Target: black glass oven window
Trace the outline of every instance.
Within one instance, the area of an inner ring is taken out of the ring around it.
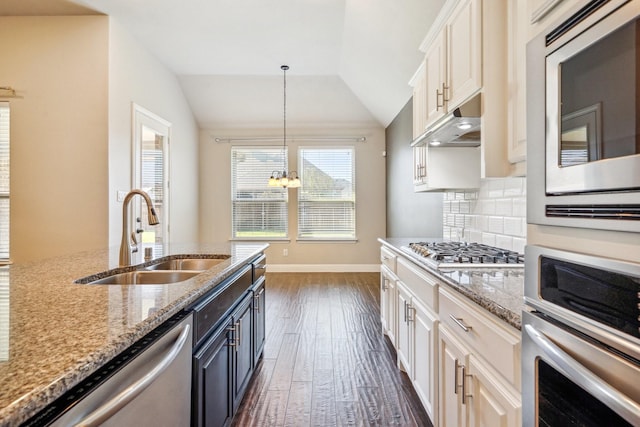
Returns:
[[[640,87],[640,21],[636,20],[624,26],[588,47],[561,64],[561,115],[560,166],[566,167],[604,159],[640,154],[640,125],[638,121]]]
[[[632,426],[608,407],[575,384],[542,360],[537,361],[538,381],[538,427],[561,427],[570,426],[605,427]]]
[[[542,256],[540,264],[540,291],[542,299],[612,327],[620,331],[640,338],[640,307],[640,278],[559,260]]]

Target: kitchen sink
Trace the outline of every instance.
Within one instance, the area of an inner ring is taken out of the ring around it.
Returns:
[[[148,266],[144,269],[153,271],[164,270],[183,270],[204,271],[217,265],[229,258],[229,256],[223,256],[216,258],[184,258],[172,259]]]
[[[177,283],[187,280],[199,274],[199,271],[164,270],[160,271],[137,270],[135,271],[127,272],[113,275],[100,279],[88,282],[88,284],[123,285],[147,285],[151,284],[155,285]]]

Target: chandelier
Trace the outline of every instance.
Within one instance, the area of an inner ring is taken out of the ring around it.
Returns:
[[[301,186],[301,183],[296,171],[287,172],[284,166],[282,172],[273,170],[271,177],[269,178],[268,185],[272,187],[297,188]],[[290,68],[286,64],[280,67],[283,72],[283,90],[284,94],[283,99],[284,99],[283,116],[283,166],[286,164],[287,149],[286,142],[286,71]]]

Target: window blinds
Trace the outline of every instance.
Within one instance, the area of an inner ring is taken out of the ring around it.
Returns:
[[[9,202],[10,180],[10,112],[9,102],[0,102],[0,260],[9,260],[9,210],[10,206]]]
[[[302,184],[298,200],[298,239],[355,239],[355,163],[353,147],[323,147],[321,148],[300,148],[299,153],[300,172]]]
[[[288,216],[287,212],[288,200],[287,189],[268,186],[268,180],[274,171],[281,171],[286,170],[287,166],[285,153],[282,147],[261,147],[235,146],[231,149],[232,223],[232,238],[241,239],[269,239],[288,238]]]

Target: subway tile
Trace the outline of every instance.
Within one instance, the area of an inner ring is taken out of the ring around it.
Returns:
[[[493,198],[498,198],[504,196],[504,179],[488,179],[488,197]]]
[[[517,217],[526,217],[526,198],[524,197],[518,197],[513,199],[512,200],[513,204],[512,211],[512,216]]]
[[[513,200],[510,198],[503,198],[495,200],[495,214],[503,216],[512,216],[513,208]]]
[[[464,200],[465,198],[465,193],[463,192],[456,192],[455,195],[455,199],[458,200]]]
[[[515,196],[522,196],[524,189],[524,182],[523,178],[513,177],[515,178],[508,178],[504,180],[504,197]]]
[[[504,234],[507,235],[519,237],[523,237],[523,233],[524,233],[522,225],[522,218],[504,218]]]
[[[459,213],[460,211],[460,201],[456,200],[450,202],[450,212],[453,213]]]
[[[526,239],[524,238],[513,238],[513,245],[512,250],[522,254],[524,253],[524,251],[526,243]]]
[[[447,200],[443,200],[443,214],[450,213],[451,211],[451,201]]]
[[[496,239],[495,240],[496,244],[495,246],[503,249],[512,250],[513,244],[513,238],[510,236],[496,235]]]
[[[482,237],[483,233],[477,230],[470,230],[470,234],[469,241],[472,242],[478,243],[482,243]]]
[[[488,227],[487,231],[498,234],[503,234],[504,232],[504,217],[498,216],[490,216],[488,219]]]
[[[459,228],[464,228],[465,224],[465,216],[463,215],[455,215],[455,226]]]
[[[496,235],[491,233],[482,233],[482,238],[481,243],[492,246],[496,246]]]
[[[485,200],[481,200],[481,206],[480,213],[487,215],[494,215],[496,212],[496,205],[495,200],[491,199],[487,199]]]
[[[459,205],[459,212],[465,214],[469,214],[471,211],[471,204],[468,200],[458,201]]]

